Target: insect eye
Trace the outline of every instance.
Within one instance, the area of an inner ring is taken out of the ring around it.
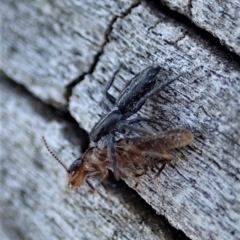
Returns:
[[[80,158],[78,159],[76,159],[70,166],[68,170],[69,173],[71,173],[71,175],[74,175],[78,169],[82,162],[82,159]]]

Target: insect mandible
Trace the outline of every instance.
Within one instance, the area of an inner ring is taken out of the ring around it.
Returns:
[[[114,147],[115,137],[115,131],[119,132],[123,132],[123,129],[129,129],[136,132],[139,130],[130,125],[143,121],[158,124],[160,123],[154,120],[142,117],[138,117],[130,120],[128,118],[139,111],[148,98],[149,98],[158,92],[159,90],[173,82],[175,79],[167,83],[160,86],[161,87],[156,87],[158,81],[157,76],[160,70],[160,66],[154,65],[145,69],[130,80],[117,99],[108,93],[108,91],[112,84],[116,75],[119,70],[115,72],[112,78],[107,85],[104,92],[107,100],[112,107],[106,106],[105,107],[108,113],[101,118],[96,124],[91,131],[89,135],[90,136],[91,146],[96,146],[96,144],[101,138],[105,137],[107,141],[107,148],[108,154],[112,167],[114,174],[117,180],[119,178],[117,170],[117,160]]]

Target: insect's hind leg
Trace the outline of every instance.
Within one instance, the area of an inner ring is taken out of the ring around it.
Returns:
[[[108,92],[109,88],[111,87],[113,82],[115,78],[115,77],[119,71],[121,67],[121,64],[120,66],[114,73],[112,77],[108,83],[107,84],[105,88],[104,93],[105,95],[107,100],[113,105],[116,103],[116,99],[110,94]]]
[[[156,189],[157,187],[157,182],[158,178],[165,167],[167,163],[165,161],[157,173],[155,174],[154,179],[154,185]]]
[[[114,136],[115,135],[110,134],[109,138],[108,136],[107,144],[108,156],[110,160],[110,163],[112,167],[113,172],[116,179],[119,180],[119,175],[117,167],[117,159],[115,153]]]
[[[118,132],[123,133],[124,133],[123,129],[126,129],[132,132],[144,135],[150,135],[153,133],[149,131],[148,131],[145,129],[137,127],[130,125],[124,125],[118,128],[117,129]]]
[[[147,96],[147,98],[150,98],[157,94],[158,92],[167,86],[171,84],[180,78],[182,77],[180,76],[179,78],[175,78],[167,82],[162,85],[159,86],[155,88],[150,92],[149,93]]]
[[[142,117],[138,117],[130,120],[125,120],[121,121],[121,124],[123,128],[129,125],[137,123],[142,122],[142,121],[155,124],[159,125],[162,124],[158,121],[154,119],[146,118]]]
[[[158,124],[158,125],[161,124],[160,122],[154,119],[147,118],[141,117],[137,117],[137,118],[129,120],[128,119],[128,124],[132,124],[137,123],[143,121],[151,123]]]

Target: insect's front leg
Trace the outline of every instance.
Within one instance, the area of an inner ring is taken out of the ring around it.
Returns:
[[[93,192],[95,195],[97,192],[97,191],[95,187],[88,181],[90,180],[86,180],[86,182],[90,188]]]
[[[114,136],[113,134],[109,134],[107,141],[107,145],[108,155],[110,162],[110,164],[112,167],[113,172],[116,179],[119,180],[119,175],[117,167],[117,160],[115,152]]]

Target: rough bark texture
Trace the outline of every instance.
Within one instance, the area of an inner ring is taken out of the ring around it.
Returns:
[[[220,45],[216,39],[206,32],[198,31],[197,27],[171,12],[162,7],[142,2],[101,1],[102,5],[98,5],[93,1],[59,1],[55,3],[43,1],[22,1],[6,1],[2,3],[3,14],[1,69],[13,80],[24,85],[31,92],[28,93],[5,77],[2,83],[2,103],[1,165],[2,175],[1,220],[3,233],[11,239],[166,239],[187,238],[183,233],[172,228],[163,217],[157,216],[154,212],[165,216],[172,226],[183,231],[190,239],[237,239],[240,234],[239,228],[240,222],[240,143],[239,139],[240,131],[240,69],[239,58]],[[189,147],[171,152],[174,160],[165,167],[155,187],[153,179],[161,164],[152,168],[144,175],[136,179],[128,172],[124,181],[140,195],[129,189],[122,183],[116,183],[113,178],[109,180],[110,197],[100,188],[100,194],[93,196],[90,190],[85,185],[76,193],[67,193],[64,171],[48,154],[41,141],[42,134],[46,137],[50,146],[67,165],[80,155],[81,147],[87,139],[79,129],[78,124],[88,133],[104,112],[100,105],[104,101],[103,88],[115,70],[122,66],[110,91],[113,96],[117,97],[123,87],[137,72],[154,63],[162,67],[159,77],[159,81],[177,80],[146,103],[139,114],[160,120],[161,127],[143,125],[151,131],[162,130],[182,127],[190,129],[194,134],[194,143]],[[222,41],[224,36],[225,44],[239,55],[238,30],[233,31],[227,24],[238,25],[239,19],[225,18],[224,27],[218,28],[209,21],[207,29]],[[76,122],[66,113],[59,112],[31,97],[30,93],[42,100],[61,109],[69,110]],[[199,14],[197,22],[204,22],[206,17]],[[233,13],[238,8],[234,3],[229,5]],[[230,41],[228,30],[235,33]],[[186,8],[182,7],[180,12],[186,12]],[[196,6],[197,2],[191,2],[192,6]]]
[[[66,1],[62,0],[58,1],[46,1],[48,0],[34,1],[23,0],[18,2],[14,1],[3,1],[2,6],[2,16],[3,20],[2,29],[3,34],[2,45],[3,56],[2,67],[6,73],[20,83],[25,85],[30,91],[44,101],[49,102],[58,107],[66,107],[67,103],[68,87],[74,80],[90,71],[99,54],[101,54],[103,45],[106,41],[106,34],[109,30],[111,23],[116,16],[129,9],[131,5],[123,2],[109,1]],[[133,4],[134,0],[129,2]]]
[[[109,189],[109,195],[100,187],[99,194],[94,195],[88,187],[84,186],[77,192],[70,192],[66,190],[66,178],[64,170],[52,158],[47,152],[40,137],[44,135],[52,149],[54,149],[59,157],[69,164],[80,155],[80,146],[84,144],[78,138],[84,134],[78,128],[77,124],[72,120],[66,121],[67,117],[43,104],[29,95],[26,91],[2,77],[1,88],[1,100],[2,109],[1,120],[2,124],[1,135],[1,143],[3,147],[1,151],[1,223],[5,237],[0,239],[35,239],[39,240],[54,239],[130,239],[134,238],[145,239],[187,239],[183,233],[172,228],[163,216],[157,216],[155,212],[135,193],[122,183],[118,183],[112,179],[107,185]]]
[[[186,16],[198,26],[207,31],[218,38],[222,44],[228,46],[229,50],[236,53],[240,55],[240,0],[227,0],[223,1],[219,0],[211,1],[213,0],[176,0],[178,1],[161,0],[161,2],[169,7],[175,11],[177,11]]]

